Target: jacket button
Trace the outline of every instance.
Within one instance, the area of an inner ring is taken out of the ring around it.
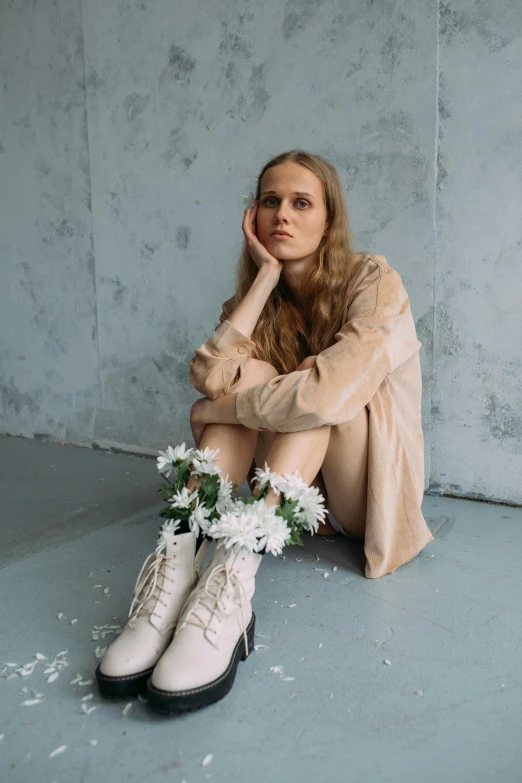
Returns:
[[[237,349],[240,354],[244,354],[245,352],[245,347],[243,346],[241,346]]]

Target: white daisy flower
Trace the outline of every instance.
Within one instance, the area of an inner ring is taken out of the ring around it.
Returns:
[[[181,445],[174,448],[174,462],[188,460],[192,455],[195,449],[191,448],[186,448],[185,441]]]
[[[259,483],[259,488],[262,489],[264,485],[268,482],[271,488],[279,492],[280,475],[275,472],[269,470],[267,462],[265,460],[265,467],[263,468],[256,467],[254,474],[254,480]]]
[[[160,547],[164,545],[169,537],[175,534],[180,525],[180,520],[174,519],[169,519],[162,525],[160,529],[160,533],[159,537],[157,541],[157,547]]]
[[[157,468],[160,473],[164,473],[168,477],[173,470],[174,454],[174,449],[169,445],[165,451],[159,450],[159,455],[160,455],[157,459]]]
[[[216,460],[218,454],[220,450],[219,448],[215,450],[211,450],[210,447],[205,447],[205,450],[197,449],[193,449],[193,457],[201,461],[211,462]]]
[[[266,514],[260,527],[263,534],[259,541],[258,550],[265,548],[267,553],[272,552],[273,555],[281,554],[286,541],[290,536],[291,531],[286,522],[282,517],[276,514],[272,515]]]
[[[225,546],[227,549],[235,545],[246,548],[253,553],[258,549],[259,521],[257,514],[250,509],[244,511],[237,509],[235,511],[231,511],[222,515],[215,525],[210,528],[209,535],[215,538],[223,538]]]
[[[194,499],[198,497],[198,491],[199,490],[195,489],[191,492],[186,486],[180,491],[176,491],[173,495],[168,501],[173,508],[178,508],[185,509],[189,507]]]
[[[299,504],[294,513],[294,520],[300,522],[304,522],[309,530],[312,534],[317,531],[319,520],[323,521],[326,513],[326,509],[323,504],[324,498],[316,487],[309,487],[307,491],[300,496],[299,500]]]
[[[167,471],[165,476],[169,476],[176,462],[180,462],[192,456],[193,448],[186,449],[186,445],[184,441],[180,446],[173,448],[169,445],[165,451],[159,450],[159,456],[157,459],[157,467],[159,472],[164,473]]]
[[[222,471],[221,467],[212,462],[208,462],[202,459],[194,458],[193,461],[193,470],[191,471],[191,475],[206,474],[212,475],[216,475]]]
[[[199,503],[199,496],[196,503],[196,506],[190,515],[188,521],[191,530],[197,537],[201,531],[205,535],[209,529],[208,519],[212,510]]]
[[[225,478],[219,476],[220,486],[218,490],[218,494],[215,506],[216,511],[220,515],[232,509],[234,502],[232,498],[232,488],[233,484]]]
[[[295,474],[285,473],[279,480],[280,491],[284,493],[286,498],[290,500],[299,500],[303,494],[309,489],[309,485],[304,481],[296,468]]]

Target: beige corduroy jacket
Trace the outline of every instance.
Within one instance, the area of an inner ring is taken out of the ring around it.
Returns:
[[[350,420],[366,405],[369,410],[368,475],[367,513],[364,544],[366,577],[375,578],[391,572],[414,557],[433,538],[421,511],[424,489],[424,441],[421,423],[421,402],[422,382],[419,350],[422,344],[418,341],[409,298],[399,273],[391,267],[383,256],[372,256],[362,255],[353,285],[353,292],[346,322],[335,336],[335,343],[317,355],[315,367],[275,377],[267,382],[239,391],[236,400],[236,414],[239,422],[258,431],[294,432]],[[235,307],[233,296],[223,304],[220,322],[211,338],[198,348],[190,363],[190,382],[201,394],[212,399],[234,391],[242,377],[245,364],[256,345],[227,319]]]

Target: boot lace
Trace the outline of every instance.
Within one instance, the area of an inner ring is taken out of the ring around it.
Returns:
[[[172,594],[164,589],[166,580],[172,584],[172,580],[165,574],[166,557],[165,550],[157,549],[146,558],[146,559],[141,569],[136,582],[133,593],[133,598],[129,612],[128,625],[131,625],[141,613],[152,615],[158,614],[153,611],[148,611],[144,608],[146,604],[153,596],[166,606],[166,602],[162,599],[161,595],[164,591],[168,595]],[[163,580],[162,587],[159,589],[158,580],[159,575],[163,576]],[[158,594],[154,595],[156,588],[158,588]]]
[[[160,616],[155,612],[147,611],[145,607],[150,598],[154,597],[166,606],[166,602],[162,599],[161,594],[172,595],[164,589],[166,581],[173,583],[171,579],[164,573],[167,559],[164,543],[147,557],[139,573],[133,592],[133,598],[129,612],[129,618],[127,624],[131,625],[141,613]],[[205,539],[196,555],[194,563],[197,580],[201,575],[204,555],[209,544],[209,540]],[[162,589],[158,586],[158,578],[161,574],[163,578]],[[158,588],[158,593],[154,595],[156,588]]]
[[[204,587],[191,608],[178,626],[181,630],[187,623],[202,628],[205,632],[209,631],[218,632],[208,626],[215,615],[220,619],[233,615],[238,605],[241,612],[245,650],[248,656],[248,640],[246,630],[246,619],[244,611],[246,602],[246,593],[238,575],[227,562],[214,567],[205,581]],[[227,611],[224,598],[230,586],[233,590],[233,597],[238,604]],[[204,618],[197,612],[201,610],[201,605],[211,613]],[[180,616],[183,616],[184,611],[193,596],[189,596]],[[216,645],[209,639],[212,644]]]

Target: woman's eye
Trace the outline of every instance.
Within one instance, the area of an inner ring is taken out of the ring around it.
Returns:
[[[276,201],[278,200],[274,198],[276,197],[267,197],[264,201],[263,203],[268,205],[269,206],[271,205],[267,203],[270,201]],[[300,204],[304,204],[307,206],[308,206],[308,202],[302,199],[299,199],[297,203]]]

